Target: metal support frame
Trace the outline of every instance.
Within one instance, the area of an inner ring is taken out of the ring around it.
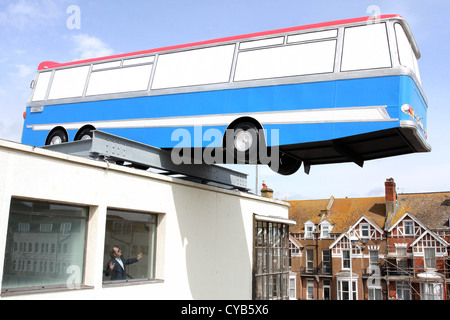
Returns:
[[[104,160],[145,170],[152,168],[164,171],[163,175],[182,175],[181,179],[189,180],[205,184],[211,184],[216,186],[244,191],[248,191],[247,184],[247,174],[235,171],[221,166],[205,164],[181,164],[177,165],[172,162],[170,151],[165,150],[131,140],[100,131],[95,130],[91,139],[46,146],[41,148],[96,160]]]

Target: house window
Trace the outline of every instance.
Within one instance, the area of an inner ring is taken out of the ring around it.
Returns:
[[[105,241],[104,266],[105,270],[109,261],[111,260],[110,252],[112,247],[120,248],[123,259],[127,259],[136,258],[140,252],[144,255],[138,262],[131,264],[125,266],[126,270],[126,279],[120,280],[146,280],[155,278],[156,233],[156,230],[158,218],[158,214],[131,212],[119,210],[107,209],[107,215]],[[103,276],[103,281],[107,281],[114,280],[111,275],[107,276],[104,271]]]
[[[306,229],[305,238],[313,238],[313,229],[314,229],[312,225],[306,225],[305,227]]]
[[[369,287],[368,290],[369,296],[369,300],[382,300],[382,289],[379,287]]]
[[[314,280],[310,279],[308,279],[307,282],[307,300],[314,300]]]
[[[425,268],[436,268],[436,263],[435,248],[424,248],[425,266]]]
[[[408,282],[406,281],[397,281],[396,284],[397,289],[396,291],[398,300],[411,300],[411,288]]]
[[[328,249],[324,249],[326,250],[322,250],[322,269],[324,274],[331,274],[331,265],[330,250]]]
[[[370,228],[369,224],[361,224],[360,227],[360,237],[363,238],[369,238],[369,228]]]
[[[369,260],[370,266],[375,266],[379,264],[379,257],[378,250],[370,250],[369,253]]]
[[[310,249],[306,250],[306,272],[308,272],[310,273],[314,271],[314,250]]]
[[[404,234],[407,235],[414,235],[414,226],[413,221],[405,221],[403,222],[404,228]]]
[[[255,274],[254,293],[255,299],[273,300],[284,299],[289,299],[289,226],[286,224],[261,221],[255,222]]]
[[[60,286],[67,287],[68,277],[73,274],[66,272],[75,268],[80,271],[72,279],[75,285],[80,285],[83,280],[84,260],[88,207],[83,207],[46,202],[17,199],[12,199],[10,207],[2,283],[2,292],[10,292],[20,288],[44,288]],[[14,250],[18,242],[23,249],[19,252]],[[62,252],[56,248],[66,247],[66,251]],[[28,243],[28,251],[21,245]],[[71,225],[70,229],[66,229],[65,225]]]
[[[289,299],[291,300],[295,300],[297,298],[296,295],[296,276],[294,275],[289,277]]]
[[[350,250],[342,250],[342,269],[350,269]]]
[[[321,228],[321,238],[328,238],[329,236],[329,226],[327,225],[322,225]]]
[[[351,292],[353,293],[352,297],[353,301],[357,299],[357,290],[356,292],[357,284],[356,279],[352,280],[353,286],[349,285],[351,283],[349,279],[341,279],[339,280],[338,281],[338,300],[350,300],[350,296]]]
[[[423,282],[425,283],[421,283],[421,300],[442,300],[443,298],[443,287],[442,283],[429,283]]]
[[[331,281],[327,279],[324,279],[323,282],[322,290],[323,292],[323,300],[331,300]]]

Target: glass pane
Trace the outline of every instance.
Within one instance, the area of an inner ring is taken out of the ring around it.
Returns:
[[[346,71],[367,69],[387,67],[391,67],[391,63],[387,35],[386,27],[384,23],[375,24],[355,27],[350,27],[345,29],[344,42],[341,71]]]
[[[154,268],[156,241],[156,232],[157,214],[151,214],[135,213],[116,210],[108,210],[106,226],[104,266],[105,266],[105,271],[111,259],[115,265],[116,261],[110,254],[113,247],[119,248],[124,265],[124,271],[108,276],[104,273],[103,281],[116,280],[141,279],[154,279]],[[138,261],[135,259],[141,252],[144,257]]]
[[[56,71],[52,82],[50,91],[48,99],[56,99],[65,98],[80,97],[82,96],[90,66],[81,66],[83,67],[78,67],[66,69],[61,69]]]
[[[87,208],[43,202],[29,201],[13,199],[11,205],[8,228],[2,284],[2,289],[8,289],[26,287],[58,285],[78,285],[82,283],[83,275],[86,230]]]

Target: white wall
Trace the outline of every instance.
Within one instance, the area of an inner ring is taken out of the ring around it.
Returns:
[[[283,202],[258,197],[235,191],[230,191],[175,179],[148,172],[81,158],[0,140],[0,280],[2,276],[10,202],[12,197],[26,198],[90,206],[87,241],[85,276],[85,284],[89,289],[72,290],[11,296],[3,296],[2,299],[32,298],[43,299],[200,299],[252,299],[253,215],[280,217],[288,220],[288,205]],[[150,212],[159,214],[157,237],[156,278],[163,281],[142,284],[113,287],[103,287],[102,282],[106,213],[107,207],[112,208]]]

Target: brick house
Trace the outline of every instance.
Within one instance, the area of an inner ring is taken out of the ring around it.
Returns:
[[[446,299],[450,278],[448,272],[448,250],[450,234],[450,192],[396,195],[394,179],[387,179],[385,183],[385,197],[352,198],[291,201],[290,218],[298,223],[290,227],[291,278],[291,299],[337,300],[408,299]]]

